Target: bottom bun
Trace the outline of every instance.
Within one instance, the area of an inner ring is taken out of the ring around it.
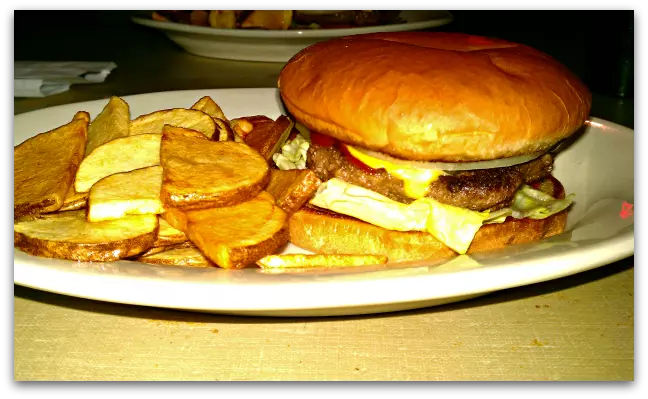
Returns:
[[[293,214],[289,220],[289,241],[295,245],[310,251],[323,254],[362,254],[387,256],[390,262],[449,258],[458,254],[426,232],[403,232],[388,230],[365,222],[355,218],[308,205]],[[567,210],[541,220],[508,218],[504,223],[484,225],[476,234],[467,253],[481,252],[502,248],[509,245],[531,242],[559,234],[564,231],[567,216]]]

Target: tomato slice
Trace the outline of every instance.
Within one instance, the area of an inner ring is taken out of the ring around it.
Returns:
[[[340,143],[339,147],[341,152],[344,154],[346,158],[350,163],[366,172],[371,173],[376,173],[381,169],[375,169],[370,167],[352,155],[348,149],[346,144]]]
[[[332,137],[315,132],[311,131],[310,137],[312,143],[321,146],[327,147],[331,147],[336,144],[336,139],[332,138]]]
[[[311,131],[310,138],[312,143],[319,146],[328,147],[332,147],[337,145],[346,158],[350,163],[368,173],[375,173],[380,169],[375,169],[370,167],[362,162],[358,159],[353,156],[349,151],[346,144],[339,142],[335,139],[329,136],[315,132]]]

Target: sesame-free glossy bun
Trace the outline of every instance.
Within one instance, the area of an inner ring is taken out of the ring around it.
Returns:
[[[307,127],[345,142],[408,160],[457,162],[497,159],[542,151],[575,132],[589,116],[591,95],[586,86],[565,67],[547,55],[530,47],[501,40],[456,33],[399,32],[349,36],[316,44],[305,49],[293,57],[283,68],[278,83],[282,99],[288,111]]]

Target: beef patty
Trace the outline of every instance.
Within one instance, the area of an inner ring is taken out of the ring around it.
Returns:
[[[549,153],[526,163],[507,167],[477,170],[461,171],[441,176],[431,184],[426,196],[443,203],[478,211],[499,209],[510,204],[516,191],[523,184],[535,181],[549,176],[553,167],[553,156]],[[307,167],[315,172],[322,181],[337,177],[349,183],[363,187],[381,194],[391,199],[404,203],[410,203],[414,200],[405,194],[403,182],[383,169],[367,169],[350,162],[337,146],[322,146],[313,143],[309,148],[307,156]]]

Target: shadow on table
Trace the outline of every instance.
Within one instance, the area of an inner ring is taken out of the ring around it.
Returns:
[[[309,322],[371,318],[399,317],[400,316],[444,312],[490,305],[540,296],[562,291],[585,284],[588,284],[631,269],[634,264],[634,256],[615,263],[571,276],[546,282],[503,290],[473,299],[463,301],[450,304],[413,310],[376,314],[351,316],[282,318],[195,313],[186,311],[105,302],[73,297],[51,293],[14,285],[14,296],[32,301],[36,301],[55,306],[65,307],[83,311],[121,316],[180,322],[203,322],[244,324],[273,323]]]

